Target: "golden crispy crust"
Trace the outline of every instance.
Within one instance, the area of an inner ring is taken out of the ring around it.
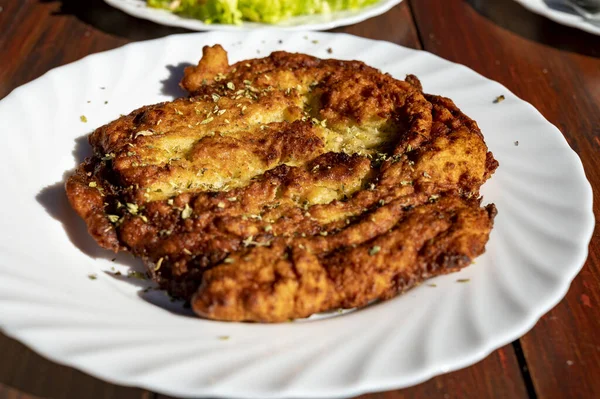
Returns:
[[[390,298],[428,277],[463,267],[484,251],[495,211],[493,207],[479,208],[479,189],[497,166],[475,122],[464,115],[449,99],[423,94],[418,78],[411,76],[402,82],[356,61],[322,60],[305,55],[277,52],[268,57],[229,65],[226,52],[219,46],[205,47],[200,64],[186,69],[182,84],[191,97],[145,107],[96,130],[89,138],[95,152],[66,183],[69,199],[101,246],[115,251],[128,250],[145,261],[154,279],[172,295],[190,300],[197,314],[214,319],[277,322],[335,308],[361,306],[372,300]]]
[[[202,284],[192,300],[194,312],[207,317],[217,316],[227,320],[255,320],[273,322],[307,316],[323,310],[364,306],[375,299],[390,298],[432,276],[452,272],[470,264],[472,259],[484,251],[495,212],[493,205],[480,209],[478,200],[470,201],[451,196],[432,203],[413,207],[405,203],[406,199],[399,199],[370,213],[368,217],[348,228],[326,237],[316,236],[294,239],[278,238],[268,247],[255,247],[237,252],[230,258],[232,262],[204,272]]]

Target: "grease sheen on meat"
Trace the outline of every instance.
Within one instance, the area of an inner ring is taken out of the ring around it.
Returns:
[[[197,315],[218,320],[279,322],[337,308],[361,307],[374,300],[391,298],[432,276],[461,269],[483,252],[496,214],[493,204],[481,208],[479,190],[497,166],[476,123],[466,116],[447,98],[424,94],[416,76],[401,81],[357,61],[323,60],[303,54],[276,52],[267,57],[229,64],[225,50],[219,45],[204,48],[199,65],[187,68],[181,84],[191,96],[141,108],[96,130],[89,138],[95,155],[85,161],[65,184],[70,203],[87,224],[90,233],[102,247],[116,251],[129,251],[144,260],[152,277],[173,296],[188,299]]]

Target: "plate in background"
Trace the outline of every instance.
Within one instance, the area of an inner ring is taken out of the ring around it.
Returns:
[[[327,15],[319,14],[293,17],[278,24],[272,24],[245,22],[241,25],[215,24],[207,24],[200,20],[185,17],[174,14],[165,10],[148,7],[145,0],[104,0],[110,5],[121,10],[130,15],[164,25],[179,27],[200,31],[210,31],[214,30],[227,31],[234,31],[266,28],[296,31],[301,30],[327,30],[342,26],[355,24],[384,13],[391,9],[394,5],[400,4],[403,0],[380,0],[376,4],[356,10],[339,11]]]

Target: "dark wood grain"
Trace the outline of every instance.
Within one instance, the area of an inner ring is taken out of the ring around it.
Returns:
[[[131,17],[105,4],[103,0],[12,0],[4,1],[5,5],[0,17],[0,59],[2,63],[0,67],[0,98],[4,97],[13,89],[38,77],[52,68],[72,62],[90,54],[115,48],[136,40],[145,40],[188,31],[184,29],[167,27]]]
[[[499,81],[535,106],[564,132],[568,141],[581,156],[596,194],[600,183],[600,114],[597,109],[600,102],[600,38],[562,26],[532,14],[510,0],[414,0],[404,2],[384,15],[356,25],[334,30],[375,39],[385,40],[413,48],[424,48],[450,60],[462,63],[491,78]],[[154,38],[186,31],[138,20],[108,6],[101,0],[4,0],[0,5],[0,99],[13,89],[40,76],[52,68],[77,60],[89,54],[118,47],[129,42]],[[520,341],[537,396],[545,398],[564,397],[600,397],[600,383],[594,375],[600,375],[600,339],[595,333],[599,326],[600,281],[598,232],[590,246],[590,258],[564,301],[538,323],[534,329]],[[155,398],[154,394],[138,389],[121,387],[101,381],[73,369],[55,364],[39,356],[21,344],[0,334],[0,398]],[[409,389],[365,395],[360,399],[443,398],[526,398],[528,394],[513,346],[507,345],[474,366],[438,377]],[[600,207],[595,205],[596,216]]]
[[[499,81],[516,94],[534,105],[546,118],[560,129],[571,146],[579,154],[597,199],[600,187],[600,111],[600,37],[562,26],[527,11],[512,0],[476,1],[446,0],[441,7],[438,0],[411,1],[414,13],[425,48],[450,60],[462,63],[490,78]],[[597,227],[590,245],[590,255],[582,271],[574,281],[565,299],[549,313],[540,320],[534,329],[520,340],[535,390],[539,398],[600,398],[600,316],[600,231]],[[600,220],[600,206],[597,200],[594,206],[595,219]]]
[[[152,394],[140,389],[123,387],[111,384],[90,376],[72,368],[58,365],[38,355],[20,343],[0,333],[0,351],[1,355],[0,366],[0,399],[4,396],[13,397],[15,390],[24,395],[18,398],[31,399],[36,397],[62,399],[79,399],[83,398],[98,399],[116,398],[121,399],[152,399]]]
[[[7,385],[0,384],[0,399],[42,399],[42,398],[28,394],[25,394],[21,391],[17,389],[6,386]]]
[[[408,3],[403,3],[393,8],[383,15],[368,20],[358,24],[342,27],[332,30],[332,32],[345,33],[377,40],[383,40],[388,41],[408,47],[421,49],[421,45],[410,7]]]

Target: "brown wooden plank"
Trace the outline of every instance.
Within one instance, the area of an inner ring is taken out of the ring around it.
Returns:
[[[405,2],[393,8],[383,15],[364,21],[358,24],[342,27],[332,30],[334,32],[346,33],[364,37],[371,39],[388,41],[408,47],[421,49],[421,45],[417,32],[409,5]]]
[[[0,399],[41,399],[40,397],[22,393],[22,392],[16,389],[7,386],[0,383]]]
[[[600,38],[580,31],[562,26],[530,12],[511,0],[476,1],[446,0],[441,7],[438,0],[411,1],[425,48],[444,57],[464,64],[489,77],[502,83],[519,96],[532,103],[544,116],[561,129],[571,146],[580,155],[597,199],[600,189],[600,129],[600,114],[597,109],[600,102]],[[520,340],[536,391],[540,398],[600,397],[600,335],[596,334],[600,327],[600,243],[599,230],[597,228],[590,246],[590,255],[583,270],[575,280],[566,298],[538,323],[535,328]],[[597,200],[594,206],[596,220],[600,219],[600,206]]]
[[[52,68],[72,62],[90,54],[115,48],[135,40],[145,40],[188,31],[184,29],[168,27],[137,19],[109,6],[102,0],[64,0],[60,1],[38,0],[21,1],[17,0],[10,0],[0,15],[0,23],[4,20],[8,21],[8,25],[0,25],[0,59],[3,63],[0,67],[0,98],[4,97],[13,89],[38,77]]]
[[[0,361],[0,398],[6,391],[13,395],[15,390],[24,395],[23,398],[30,398],[34,397],[47,398],[77,399],[84,398],[94,399],[107,398],[128,398],[151,399],[151,394],[140,389],[123,387],[108,383],[71,368],[58,365],[38,355],[18,342],[0,334],[0,350],[2,357]]]
[[[12,89],[37,77],[52,68],[78,59],[88,54],[117,47],[130,41],[153,38],[183,31],[135,19],[109,7],[101,0],[82,1],[76,0],[49,1],[44,0],[9,0],[0,14],[0,23],[7,22],[0,31],[0,59],[4,60],[0,72],[0,99]],[[74,398],[79,397],[149,397],[144,391],[120,387],[106,383],[67,367],[57,365],[42,358],[19,343],[0,334],[0,347],[6,356],[0,357],[0,381],[13,396],[19,391],[23,398],[42,397]],[[512,347],[508,346],[499,350],[475,366],[435,378],[416,387],[381,394],[365,395],[364,398],[477,397],[525,397],[525,392]],[[388,40],[408,47],[421,48],[408,3],[405,2],[384,15],[356,25],[335,30],[375,39]]]

